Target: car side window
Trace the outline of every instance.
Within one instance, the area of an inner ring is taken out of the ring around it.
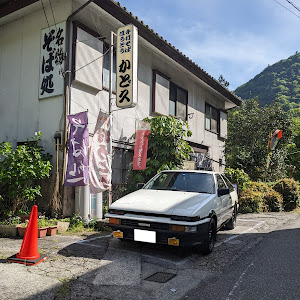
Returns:
[[[220,175],[216,175],[217,179],[218,188],[227,188],[226,184],[225,183]]]
[[[230,192],[236,191],[235,190],[234,186],[231,184],[231,183],[226,176],[222,175],[221,175],[227,185],[228,189],[229,187]]]

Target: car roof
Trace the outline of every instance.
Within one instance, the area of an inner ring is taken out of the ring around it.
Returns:
[[[160,172],[188,172],[195,173],[210,174],[214,175],[216,174],[220,174],[220,172],[209,171],[203,170],[184,170],[180,169],[182,170],[164,170]]]

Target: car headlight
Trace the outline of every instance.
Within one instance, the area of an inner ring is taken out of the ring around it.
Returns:
[[[197,226],[185,226],[185,232],[197,232]]]

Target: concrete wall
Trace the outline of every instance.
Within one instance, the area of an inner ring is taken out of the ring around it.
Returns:
[[[41,100],[38,99],[40,59],[40,42],[41,29],[48,27],[40,2],[38,10],[11,22],[0,27],[0,125],[1,129],[0,134],[0,140],[12,142],[15,146],[17,142],[22,141],[33,136],[36,131],[42,131],[44,140],[43,144],[47,152],[55,155],[55,142],[53,137],[55,132],[63,129],[63,113],[64,103],[62,95]],[[61,1],[53,1],[53,9],[57,23],[64,21],[71,12],[71,5],[70,1]],[[46,12],[51,23],[53,26],[53,20],[50,8],[46,8]]]
[[[48,27],[44,14],[42,10],[41,2],[38,2],[31,7],[14,13],[1,19],[0,28],[0,137],[0,141],[10,141],[15,147],[17,142],[21,142],[28,138],[33,137],[36,131],[41,131],[43,135],[43,140],[42,144],[47,152],[53,156],[52,163],[54,166],[53,175],[49,180],[41,181],[43,198],[38,200],[41,205],[41,209],[45,208],[53,192],[56,156],[56,152],[54,135],[56,131],[63,130],[64,118],[63,120],[64,101],[62,95],[41,100],[38,100],[39,84],[41,29]],[[57,0],[59,1],[52,1],[52,5],[57,24],[64,21],[71,12],[71,1]],[[50,7],[46,7],[46,11],[51,27],[54,23]],[[62,152],[60,152],[60,158],[62,158]]]

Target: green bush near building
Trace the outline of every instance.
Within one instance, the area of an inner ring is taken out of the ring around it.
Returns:
[[[299,207],[300,201],[300,191],[298,183],[294,180],[292,179],[286,178],[280,180],[274,184],[272,188],[280,194],[282,195],[283,199],[283,207],[285,211],[290,211],[295,209]]]
[[[264,212],[278,212],[283,210],[283,196],[279,193],[274,190],[266,184],[261,182],[251,182],[246,189],[241,192],[239,199],[240,209],[239,207],[239,212],[243,213]]]

